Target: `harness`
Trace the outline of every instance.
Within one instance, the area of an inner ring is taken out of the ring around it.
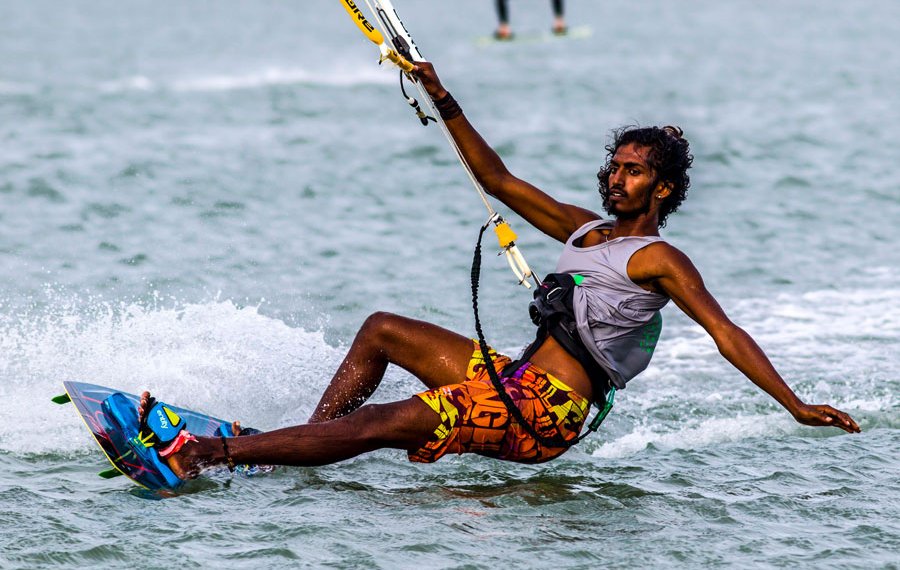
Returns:
[[[583,279],[583,275],[549,274],[534,292],[534,299],[529,305],[529,315],[538,328],[535,339],[526,349],[519,359],[507,365],[502,371],[504,375],[521,367],[544,343],[551,336],[584,367],[594,387],[603,391],[605,402],[589,424],[587,432],[571,440],[565,440],[558,433],[551,437],[540,435],[524,417],[504,388],[492,360],[479,318],[477,298],[481,264],[481,243],[484,232],[492,224],[490,220],[481,227],[475,249],[471,273],[472,296],[476,331],[481,352],[492,384],[510,414],[530,436],[546,447],[571,447],[599,428],[613,407],[615,390],[607,375],[591,356],[578,335],[572,301],[575,289]]]

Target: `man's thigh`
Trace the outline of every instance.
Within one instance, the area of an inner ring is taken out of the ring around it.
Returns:
[[[385,348],[389,362],[405,369],[417,377],[429,388],[434,388],[464,381],[474,349],[474,345],[471,339],[428,322],[393,315],[385,331],[386,344]]]

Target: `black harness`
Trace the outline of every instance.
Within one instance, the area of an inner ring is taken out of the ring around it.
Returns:
[[[604,404],[583,435],[566,441],[558,432],[549,437],[538,433],[524,417],[504,388],[489,353],[489,349],[482,330],[478,312],[477,294],[479,284],[481,261],[481,241],[488,224],[484,224],[480,231],[473,260],[471,275],[473,306],[476,330],[482,355],[492,384],[512,417],[520,424],[527,433],[544,446],[551,447],[571,447],[598,428],[609,413],[613,405],[615,390],[607,374],[594,360],[579,337],[573,307],[573,294],[582,277],[568,274],[549,274],[534,293],[534,299],[529,305],[529,315],[538,328],[535,340],[529,345],[519,359],[507,365],[502,371],[505,376],[518,370],[543,344],[550,335],[584,367],[595,390],[600,390],[604,395]]]
[[[578,275],[555,273],[547,275],[541,284],[534,293],[534,299],[529,305],[529,315],[532,321],[538,328],[535,341],[526,350],[521,360],[526,360],[541,346],[548,336],[552,336],[569,354],[576,358],[586,371],[593,385],[606,395],[611,385],[607,373],[600,367],[585,346],[578,333],[573,301],[574,291],[584,277]]]

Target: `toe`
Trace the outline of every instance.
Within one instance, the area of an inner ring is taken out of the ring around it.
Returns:
[[[148,406],[149,401],[151,396],[149,391],[143,391],[140,398],[139,413],[139,417],[143,417]]]

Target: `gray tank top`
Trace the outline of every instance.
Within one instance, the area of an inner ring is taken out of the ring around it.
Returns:
[[[556,267],[556,273],[580,274],[585,279],[574,289],[573,304],[579,336],[596,361],[608,374],[614,386],[619,389],[648,366],[661,331],[662,318],[659,312],[670,300],[667,296],[647,291],[634,283],[627,275],[627,264],[634,253],[648,245],[662,240],[659,236],[623,237],[589,247],[577,247],[573,244],[593,229],[612,228],[614,220],[594,220],[582,226],[569,237]]]

